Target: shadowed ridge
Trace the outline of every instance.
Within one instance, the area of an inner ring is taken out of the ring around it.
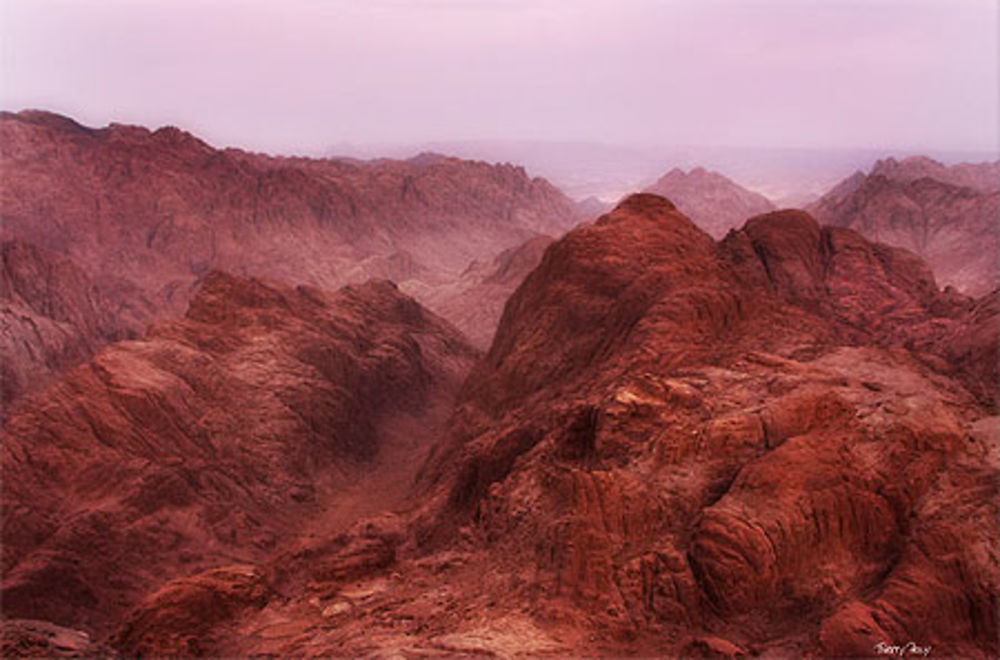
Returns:
[[[820,225],[816,219],[806,211],[795,209],[783,209],[757,215],[747,219],[744,229],[750,232],[788,232],[799,235],[804,232],[811,233],[818,233]]]
[[[782,210],[753,217],[747,221],[740,233],[749,240],[752,248],[764,267],[770,284],[777,292],[792,295],[796,297],[815,296],[821,293],[824,273],[823,246],[823,232],[814,218],[804,211],[794,210]],[[735,240],[732,235],[725,240]]]
[[[914,157],[897,161],[892,158],[877,162],[869,174],[855,173],[807,208],[821,223],[850,228],[871,240],[911,250],[925,259],[942,286],[951,286],[967,295],[979,296],[995,289],[1000,280],[998,269],[998,236],[996,219],[1000,216],[1000,161],[989,163],[965,163],[947,166],[924,157]]]

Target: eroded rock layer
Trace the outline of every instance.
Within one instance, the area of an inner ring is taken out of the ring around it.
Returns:
[[[255,566],[285,547],[299,548],[315,525],[328,521],[334,530],[350,521],[336,516],[377,466],[377,486],[367,501],[386,506],[395,494],[406,489],[412,470],[475,355],[458,332],[383,280],[330,293],[306,287],[290,288],[213,272],[203,279],[184,319],[157,324],[144,339],[116,343],[48,389],[29,397],[3,428],[3,616],[40,620],[106,637],[143,598],[174,607],[176,614],[132,615],[114,646],[122,650],[189,655],[209,648],[201,633],[211,629],[213,619],[233,616],[252,604],[262,605],[274,588]],[[161,620],[173,621],[185,637],[168,646],[145,646],[143,630]]]
[[[423,481],[433,498],[416,527],[420,547],[431,555],[458,544],[491,568],[496,612],[514,611],[554,639],[568,640],[564,653],[821,656],[876,656],[875,645],[914,642],[947,656],[991,657],[997,653],[997,439],[996,396],[997,315],[995,303],[940,294],[927,267],[911,253],[869,242],[850,230],[820,226],[804,212],[779,212],[757,217],[717,244],[661,198],[644,195],[629,198],[610,214],[556,242],[507,305],[496,340],[465,385],[451,443],[429,461]],[[976,353],[993,359],[975,367]]]

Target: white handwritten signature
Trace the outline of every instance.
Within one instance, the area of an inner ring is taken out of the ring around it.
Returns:
[[[909,655],[921,656],[925,657],[929,656],[932,649],[931,645],[925,646],[920,646],[911,641],[903,645],[889,644],[885,642],[879,642],[873,647],[877,655],[886,655],[898,657],[903,657]]]

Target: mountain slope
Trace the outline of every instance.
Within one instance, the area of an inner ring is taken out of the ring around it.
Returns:
[[[969,295],[983,295],[997,286],[1000,249],[998,242],[998,219],[1000,215],[1000,163],[964,164],[947,167],[928,158],[908,158],[900,162],[890,159],[878,162],[867,176],[857,172],[840,184],[808,209],[822,222],[854,229],[871,239],[912,250],[926,259],[941,284],[953,286]]]
[[[721,238],[731,229],[737,228],[749,217],[775,210],[775,206],[764,196],[747,190],[721,174],[698,167],[686,173],[678,168],[674,168],[645,190],[669,199],[697,225],[716,239]]]
[[[2,241],[0,246],[0,326],[4,330],[0,336],[0,411],[5,411],[21,392],[42,386],[56,373],[86,359],[104,343],[133,336],[142,329],[140,318],[151,312],[148,308],[137,314],[113,305],[114,292],[96,286],[83,271],[67,259],[20,241]],[[142,307],[145,301],[134,291],[132,305]]]
[[[23,241],[71,262],[108,298],[106,306],[122,333],[160,317],[181,315],[198,278],[213,269],[329,288],[383,276],[419,282],[430,288],[456,280],[472,260],[483,260],[540,234],[559,235],[579,219],[574,203],[543,179],[531,179],[522,168],[424,154],[406,161],[358,161],[271,157],[232,149],[219,150],[171,126],[154,131],[120,124],[94,130],[49,112],[0,113],[0,238]],[[80,337],[88,337],[86,328],[78,328]]]
[[[851,230],[820,227],[808,214],[792,211],[759,216],[718,244],[656,195],[636,195],[592,225],[579,228],[547,248],[541,262],[508,302],[493,346],[462,387],[447,441],[437,446],[422,470],[411,513],[362,521],[341,543],[282,563],[300,590],[257,600],[212,630],[212,653],[325,656],[711,656],[849,657],[870,655],[879,641],[909,639],[944,656],[993,657],[997,638],[997,466],[996,371],[978,372],[975,355],[996,355],[998,316],[993,301],[939,293],[925,264],[909,252],[868,242]],[[176,592],[190,593],[191,584],[178,584],[145,602],[115,636],[128,647],[134,627],[161,620],[160,630],[173,630],[179,619]],[[150,623],[148,640],[165,639]]]
[[[484,350],[489,347],[507,300],[520,283],[539,264],[545,249],[555,240],[548,236],[538,236],[512,248],[505,250],[489,261],[473,261],[455,282],[437,287],[421,287],[419,282],[408,283],[405,288],[410,293],[421,300],[450,320],[467,336],[472,344]]]
[[[892,180],[903,182],[911,182],[925,178],[929,178],[956,186],[970,188],[983,193],[1000,192],[1000,161],[977,163],[960,163],[948,166],[925,156],[913,156],[898,160],[890,157],[876,162],[871,171],[870,175],[880,175]]]
[[[626,199],[613,213],[557,242],[510,300],[491,350],[466,382],[450,444],[429,460],[424,481],[432,498],[418,527],[425,553],[461,547],[468,563],[490,572],[492,617],[517,615],[564,644],[564,654],[765,654],[835,657],[869,654],[878,641],[912,639],[945,655],[988,657],[996,653],[998,564],[996,527],[997,437],[995,361],[987,377],[949,353],[954,334],[973,334],[983,355],[997,355],[998,310],[977,313],[982,302],[940,295],[926,266],[905,251],[869,243],[850,230],[821,227],[801,211],[761,215],[717,245],[664,200],[646,195]],[[456,567],[448,580],[470,579]]]
[[[291,288],[213,272],[204,277],[184,319],[156,324],[146,338],[110,345],[49,389],[28,398],[3,426],[3,604],[6,618],[40,619],[106,636],[130,608],[176,578],[190,579],[210,596],[225,583],[251,600],[272,592],[255,566],[276,553],[300,549],[314,526],[343,531],[350,524],[358,482],[384,483],[378,494],[387,500],[405,494],[408,478],[449,407],[452,395],[476,354],[454,329],[385,282],[374,282],[329,293],[306,287]],[[171,651],[185,655],[196,649],[182,646]],[[198,634],[180,629],[181,642]]]

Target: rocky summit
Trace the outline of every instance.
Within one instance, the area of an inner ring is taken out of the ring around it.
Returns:
[[[432,500],[415,526],[417,539],[431,556],[457,544],[497,575],[490,588],[497,618],[512,608],[565,654],[866,657],[884,640],[917,640],[945,656],[989,657],[997,653],[997,483],[996,351],[998,320],[994,296],[980,301],[939,292],[927,267],[910,253],[867,241],[851,230],[820,226],[802,211],[758,216],[717,244],[662,198],[640,194],[627,199],[612,213],[558,241],[510,300],[491,350],[465,383],[450,443],[430,461],[423,482]],[[984,374],[974,364],[976,351],[994,358]]]
[[[183,319],[158,323],[144,338],[116,343],[24,403],[4,424],[4,653],[107,652],[136,656],[313,657],[876,657],[879,648],[912,643],[936,657],[996,657],[998,633],[998,338],[1000,319],[996,293],[976,298],[940,288],[920,257],[794,210],[758,214],[718,242],[657,194],[638,194],[560,239],[525,246],[467,275],[480,286],[506,285],[505,276],[535,262],[507,302],[487,353],[476,353],[452,327],[384,280],[328,292],[213,272],[202,277]]]

